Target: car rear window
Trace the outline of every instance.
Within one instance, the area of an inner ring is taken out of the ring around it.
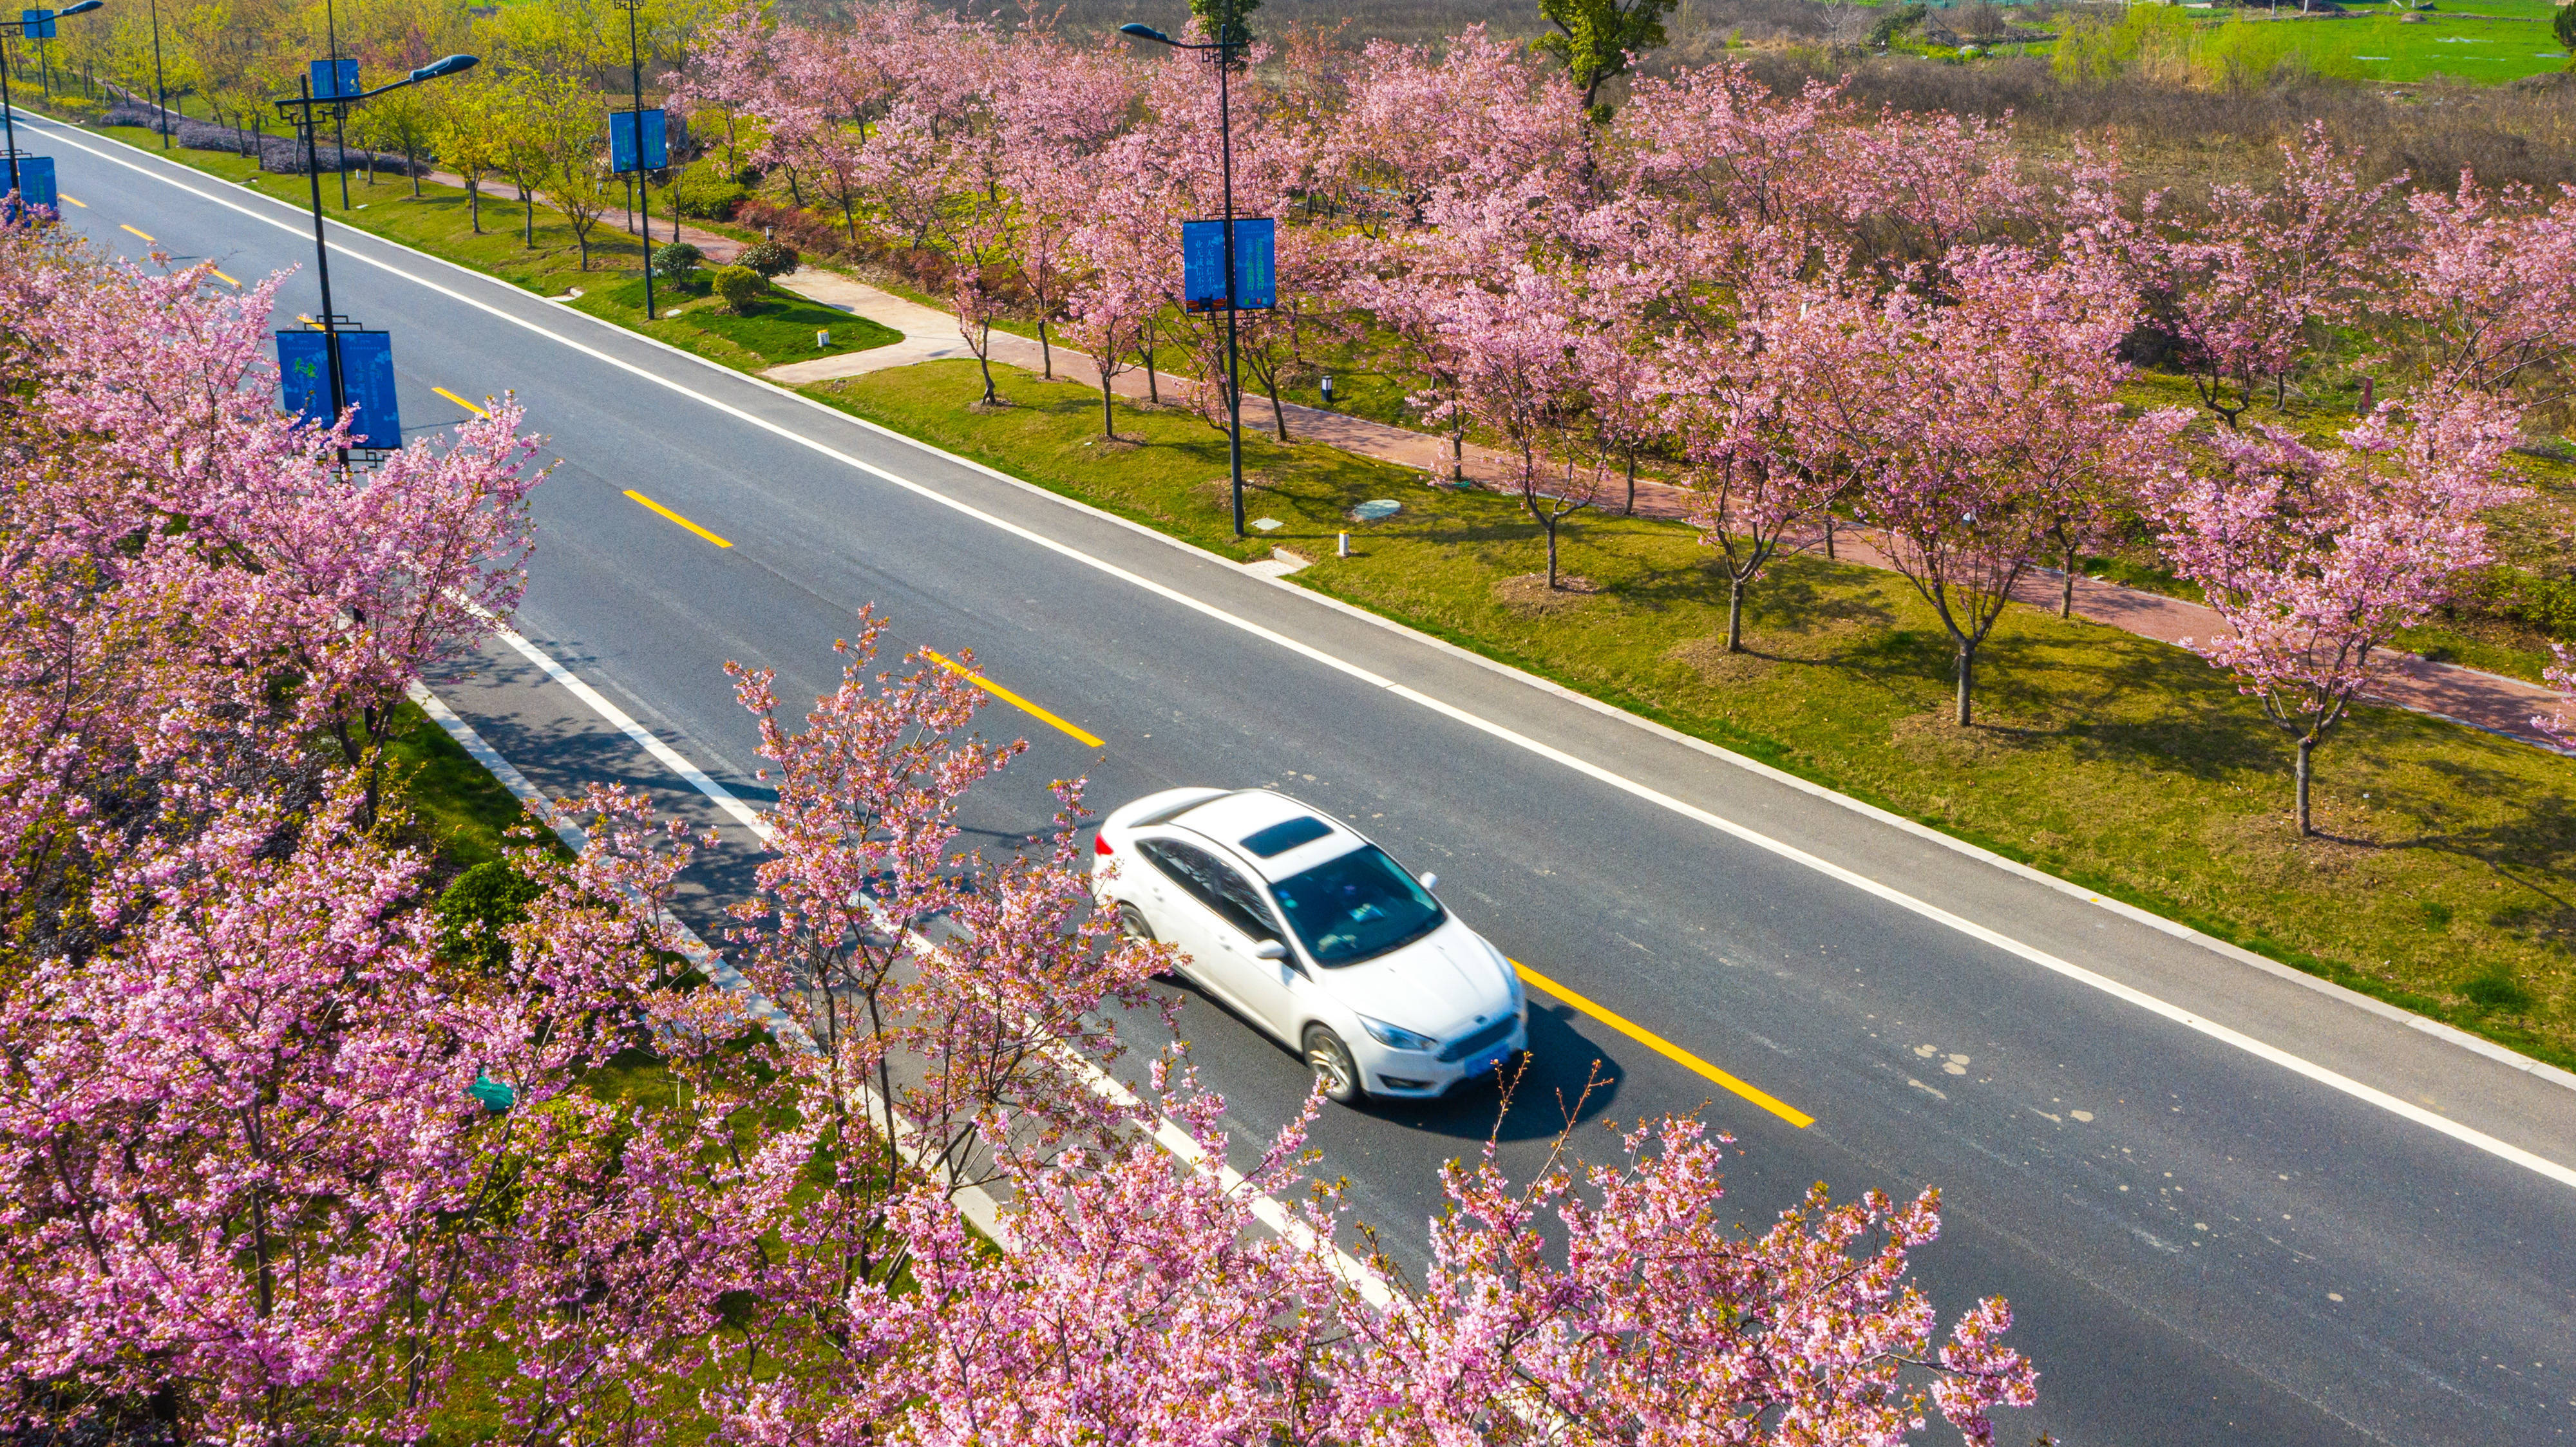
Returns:
[[[1305,816],[1272,824],[1241,840],[1242,846],[1256,856],[1265,859],[1274,857],[1298,846],[1331,834],[1331,827],[1313,816]]]
[[[1328,968],[1358,963],[1400,947],[1435,928],[1445,917],[1442,908],[1412,877],[1374,845],[1365,845],[1272,886],[1293,930],[1317,963]]]

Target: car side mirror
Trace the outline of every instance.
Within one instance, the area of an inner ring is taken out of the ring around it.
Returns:
[[[1254,958],[1271,961],[1286,959],[1289,953],[1283,942],[1274,939],[1261,942],[1254,947],[1252,954]]]
[[[1436,889],[1438,882],[1438,874],[1431,872],[1424,872],[1417,877],[1420,885],[1426,892]]]

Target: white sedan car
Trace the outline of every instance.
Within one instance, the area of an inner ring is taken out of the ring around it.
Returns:
[[[1436,875],[1412,876],[1369,839],[1304,804],[1273,791],[1200,788],[1159,791],[1109,813],[1095,843],[1094,894],[1130,934],[1171,942],[1185,959],[1184,970],[1206,992],[1303,1054],[1330,1099],[1351,1104],[1367,1096],[1426,1098],[1484,1076],[1526,1048],[1526,1005],[1516,970],[1500,952],[1444,909],[1431,892]]]

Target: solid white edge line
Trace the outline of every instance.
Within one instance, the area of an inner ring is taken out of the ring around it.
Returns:
[[[642,725],[614,703],[512,628],[498,627],[496,635],[645,750],[648,754],[711,799],[764,843],[771,839],[772,828],[758,812]]]
[[[1244,1196],[1250,1215],[1303,1250],[1328,1250],[1327,1264],[1366,1301],[1384,1312],[1402,1301],[1385,1279],[1338,1246],[1322,1240],[1281,1202],[1266,1193],[1247,1192],[1248,1179],[1167,1118],[1157,1117],[1151,1139],[1192,1170],[1213,1179],[1228,1196]],[[587,847],[587,835],[443,700],[416,680],[407,689],[408,697],[576,853]],[[800,1026],[691,929],[664,909],[660,920],[672,931],[684,955],[721,989],[748,995],[753,1016],[810,1041]],[[1012,1242],[997,1197],[983,1188],[969,1183],[952,1193],[961,1214],[1007,1250]],[[1094,1062],[1069,1056],[1105,1097],[1141,1110],[1142,1100]],[[548,669],[599,707],[607,702],[557,666]],[[882,1102],[867,1086],[856,1087],[874,1116],[883,1116]],[[722,788],[691,769],[702,789],[718,791]],[[936,948],[912,931],[905,931],[920,949]],[[919,1160],[924,1154],[906,1147]]]
[[[334,246],[346,255],[518,326],[848,466],[1084,565],[1353,677],[1388,690],[1539,755],[1561,763],[1648,801],[1696,820],[1878,896],[1905,909],[2166,1018],[2360,1100],[2571,1187],[2576,1187],[2576,1171],[2309,1061],[2117,981],[2072,964],[1854,872],[1609,771],[1388,680],[1364,668],[1087,553],[840,451],[828,444],[686,386],[477,299],[406,272],[391,263],[342,246]],[[1037,495],[1055,500],[1056,495],[896,433],[840,412],[810,398],[656,342],[656,346],[749,383],[806,404],[830,415],[1024,488]],[[214,196],[66,136],[71,143],[108,161],[285,230],[294,230],[281,221],[260,215],[225,198]],[[679,765],[706,782],[699,787],[739,818],[758,819],[747,806],[684,761]],[[640,728],[620,711],[602,714],[632,733],[642,734]],[[488,283],[492,280],[419,252],[412,253]],[[390,248],[406,251],[413,249],[370,236]],[[2210,940],[2194,931],[2180,937]],[[593,706],[614,709],[603,697]],[[1746,758],[1742,763],[1777,773]],[[1229,560],[1215,559],[1238,571],[1240,567]],[[1136,529],[1145,536],[1161,537],[1141,527]],[[2091,902],[2107,904],[2115,902],[2087,896]],[[1999,856],[1986,856],[1997,863],[2010,864]],[[668,748],[654,739],[650,748]],[[1823,797],[1840,798],[1824,790]],[[766,827],[753,821],[755,830]],[[619,328],[621,336],[634,336]]]

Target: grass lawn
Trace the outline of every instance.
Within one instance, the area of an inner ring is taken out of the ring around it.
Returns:
[[[1323,449],[1246,437],[1247,462],[1261,482],[1247,506],[1286,525],[1255,541],[1233,540],[1223,502],[1224,439],[1188,413],[1120,408],[1125,447],[1100,442],[1098,393],[996,366],[1010,410],[973,414],[973,363],[952,360],[805,388],[816,398],[1240,559],[1283,545],[1316,559],[1296,580],[2318,973],[2559,1063],[2576,1065],[2576,893],[2576,770],[2543,752],[2403,711],[2362,708],[2320,751],[2317,813],[2326,838],[2301,842],[2289,827],[2289,745],[2222,676],[2179,648],[2017,607],[1996,632],[1980,670],[1981,725],[1961,732],[1945,722],[1950,654],[1939,624],[1899,576],[1801,557],[1785,564],[1757,591],[1747,656],[1715,651],[1725,606],[1704,552],[1680,526],[1581,514],[1566,531],[1565,565],[1600,591],[1550,597],[1530,576],[1544,564],[1537,528],[1510,498],[1429,487],[1420,474]],[[1405,503],[1393,520],[1354,524],[1346,509],[1373,496]],[[1333,533],[1353,532],[1355,557],[1333,558]]]
[[[436,852],[438,865],[434,872],[439,883],[481,862],[501,858],[512,826],[536,823],[513,794],[418,707],[407,701],[399,705],[399,721],[388,745],[389,775],[398,781],[398,796],[414,817],[415,835],[404,842]],[[551,831],[540,830],[541,838],[554,841]]]
[[[536,206],[531,246],[528,210],[501,186],[488,186],[480,206],[480,232],[463,190],[424,182],[416,199],[409,181],[386,175],[369,185],[362,172],[350,176],[351,210],[340,209],[337,177],[324,176],[324,211],[333,218],[549,297],[582,291],[571,305],[728,366],[755,372],[780,364],[890,344],[901,336],[889,328],[774,288],[761,312],[736,318],[705,299],[703,281],[683,303],[682,314],[647,323],[644,318],[641,244],[603,221],[593,230],[586,270],[569,221],[552,208]],[[225,180],[284,196],[300,206],[310,203],[305,178],[260,173],[252,160],[230,152],[173,148],[170,158]],[[96,132],[157,152],[158,137],[146,128],[112,127]],[[832,346],[816,348],[815,332],[828,327]]]
[[[2302,21],[2320,32],[2319,42],[2350,58],[2373,80],[2407,82],[2442,76],[2488,84],[2569,68],[2567,49],[2551,30],[2551,0],[2460,0],[2420,14],[2422,23],[2407,23],[2392,9],[2367,5],[2351,7],[2351,14],[2328,21]]]

